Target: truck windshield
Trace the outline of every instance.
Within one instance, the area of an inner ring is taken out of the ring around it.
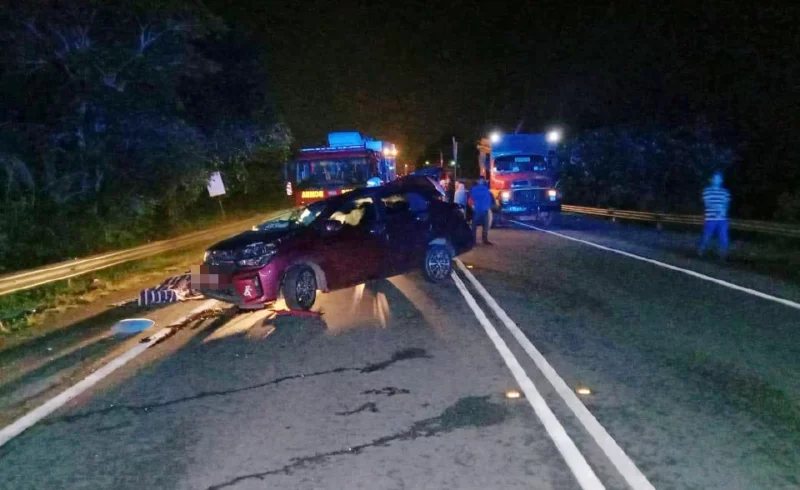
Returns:
[[[530,156],[519,156],[497,157],[494,164],[496,171],[501,173],[522,172],[542,171],[547,169],[547,164],[545,158],[540,155],[534,155]]]
[[[363,158],[326,159],[322,160],[302,160],[294,162],[290,165],[290,173],[289,178],[294,178],[300,188],[335,188],[344,185],[364,184],[371,175],[368,160]]]

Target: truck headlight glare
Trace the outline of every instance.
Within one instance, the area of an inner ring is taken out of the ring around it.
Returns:
[[[501,192],[501,199],[503,202],[507,202],[511,200],[511,192],[509,191],[505,191]]]

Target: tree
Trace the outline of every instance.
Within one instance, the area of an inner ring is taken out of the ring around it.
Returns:
[[[249,71],[243,66],[257,67],[260,59],[251,51],[240,56],[240,65],[231,64],[224,54],[243,42],[200,2],[192,0],[79,0],[71,2],[36,0],[3,9],[0,20],[3,66],[0,78],[0,194],[6,205],[0,211],[1,242],[16,244],[0,253],[0,270],[10,265],[22,267],[105,248],[125,245],[167,233],[183,221],[206,212],[205,181],[215,167],[237,177],[234,161],[246,163],[260,147],[288,147],[290,134],[279,125],[268,94],[265,70]],[[247,181],[248,173],[237,175]]]
[[[701,128],[654,128],[648,129],[620,126],[582,132],[567,143],[562,151],[561,181],[566,199],[572,203],[603,207],[662,212],[687,213],[698,213],[703,210],[699,196],[709,177],[715,170],[725,170],[731,166],[734,155],[731,149],[714,142],[709,134]]]

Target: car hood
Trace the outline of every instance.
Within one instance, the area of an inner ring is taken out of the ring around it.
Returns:
[[[237,250],[256,242],[273,243],[287,239],[296,233],[299,229],[281,229],[277,230],[262,230],[257,231],[251,230],[239,234],[216,243],[208,248],[208,250]]]

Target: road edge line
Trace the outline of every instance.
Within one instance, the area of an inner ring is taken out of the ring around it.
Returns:
[[[460,259],[455,259],[459,268],[525,351],[585,428],[621,475],[632,488],[638,490],[655,490],[655,488],[641,471],[607,431],[584,405],[573,391],[510,317],[506,313],[482,285],[467,268]]]
[[[458,275],[453,270],[452,277],[457,287],[504,361],[524,393],[528,402],[533,409],[543,426],[583,490],[605,490],[604,486],[570,437],[565,430],[507,345]]]
[[[166,327],[161,329],[146,339],[146,341],[138,344],[119,356],[113,359],[79,382],[18,419],[9,425],[0,430],[0,448],[11,440],[72,400],[127,363],[149,348],[158,343],[173,332],[173,328]],[[217,300],[207,300],[182,318],[188,318],[192,315],[209,308]]]
[[[751,295],[779,303],[792,308],[800,310],[800,303],[732,283],[719,279],[688,269],[620,250],[548,230],[514,220],[509,220],[513,223],[532,229],[597,248],[603,250],[611,252],[679,272]]]

